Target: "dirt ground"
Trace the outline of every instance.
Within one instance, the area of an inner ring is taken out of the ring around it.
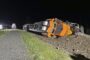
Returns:
[[[44,36],[35,34],[36,36],[40,38],[40,40],[44,40],[43,41],[53,45],[56,49],[64,49],[64,50],[69,52],[72,56],[74,54],[79,54],[85,56],[85,57],[90,59],[90,38],[89,37],[81,36],[76,37],[74,36],[75,35],[66,37],[52,38],[48,38]]]
[[[6,32],[4,36],[0,37],[0,60],[30,60],[27,55],[28,55],[27,52],[27,50],[20,35],[20,32],[16,31],[10,30],[10,32]]]

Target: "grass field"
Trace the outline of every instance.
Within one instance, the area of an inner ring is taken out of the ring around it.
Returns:
[[[4,31],[0,31],[0,36],[4,34],[5,32]]]
[[[32,60],[72,60],[68,54],[68,53],[62,50],[58,50],[56,49],[52,46],[40,40],[38,39],[40,38],[38,38],[34,35],[31,33],[26,32],[22,32],[22,37],[26,46],[27,46],[28,51],[29,55]]]

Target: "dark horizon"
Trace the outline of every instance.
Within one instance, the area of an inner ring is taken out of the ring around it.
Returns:
[[[65,21],[67,20],[72,22],[76,22],[85,26],[85,27],[89,27],[90,29],[89,25],[90,25],[89,23],[90,17],[89,4],[84,2],[84,3],[81,1],[64,1],[66,2],[62,1],[61,2],[57,1],[48,1],[32,0],[29,1],[23,0],[22,1],[18,0],[20,1],[16,0],[11,1],[13,0],[7,0],[5,1],[1,1],[0,4],[0,22],[6,23],[10,24],[14,22],[18,24],[18,26],[20,26],[26,23],[31,23],[44,20],[48,18],[52,18],[55,17],[61,19]]]

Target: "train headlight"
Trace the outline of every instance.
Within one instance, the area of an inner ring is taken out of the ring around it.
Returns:
[[[42,26],[42,30],[45,31],[47,30],[47,27],[46,26]]]
[[[48,21],[44,21],[43,24],[43,25],[47,26],[48,25]]]

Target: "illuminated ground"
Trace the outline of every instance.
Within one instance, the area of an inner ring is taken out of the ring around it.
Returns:
[[[26,49],[21,38],[20,37],[20,33],[16,31],[13,31],[6,33],[6,35],[0,38],[0,60],[28,60],[27,57]]]
[[[55,49],[63,49],[69,52],[71,53],[69,54],[80,54],[90,59],[90,36],[88,35],[84,35],[80,36],[80,35],[77,37],[73,36],[65,37],[61,37],[53,39],[54,38],[48,38],[44,36],[36,34],[35,35],[39,38],[41,39],[39,40],[42,40],[54,46],[55,47],[57,48]]]

